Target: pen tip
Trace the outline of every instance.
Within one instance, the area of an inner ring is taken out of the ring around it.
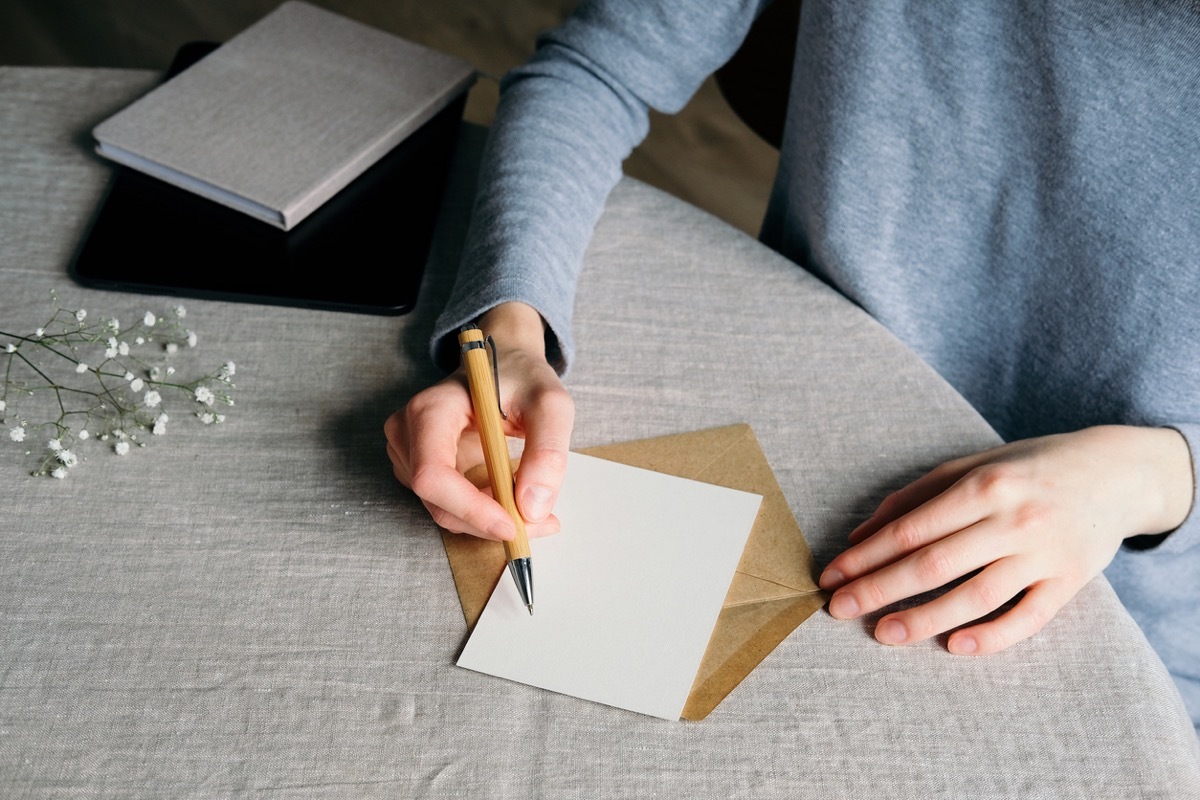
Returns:
[[[528,610],[530,615],[532,616],[533,614],[533,607],[532,603],[527,605]]]

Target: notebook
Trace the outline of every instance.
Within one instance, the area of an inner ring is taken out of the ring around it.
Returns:
[[[93,128],[99,154],[288,231],[462,94],[474,80],[474,70],[465,62],[298,0],[290,0],[245,30],[207,57]]]
[[[69,273],[77,282],[93,288],[297,306],[340,311],[402,315],[416,304],[466,97],[465,87],[441,110],[295,227],[287,231],[140,171],[118,166],[71,264]],[[193,42],[182,47],[168,73],[168,81],[217,49],[214,43]]]

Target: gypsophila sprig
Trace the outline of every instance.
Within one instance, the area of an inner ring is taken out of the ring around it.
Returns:
[[[213,405],[233,406],[235,363],[227,360],[215,371],[190,380],[182,380],[176,367],[167,361],[198,342],[197,334],[183,325],[187,310],[179,304],[166,313],[141,312],[139,322],[123,327],[116,317],[92,317],[87,310],[62,308],[55,293],[51,291],[52,312],[48,322],[25,335],[0,329],[0,372],[3,376],[0,410],[0,446],[23,446],[26,454],[41,459],[31,474],[62,479],[92,450],[124,456],[134,447],[145,447],[148,436],[165,436],[177,408],[207,425],[223,422],[226,415],[213,412]]]

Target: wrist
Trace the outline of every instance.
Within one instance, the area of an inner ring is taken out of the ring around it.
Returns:
[[[1180,526],[1191,512],[1195,485],[1190,448],[1182,434],[1171,428],[1137,428],[1143,446],[1140,450],[1142,457],[1136,461],[1144,478],[1145,496],[1152,501],[1146,509],[1149,513],[1146,523],[1138,534],[1160,534],[1169,532]]]
[[[545,323],[539,312],[527,304],[513,301],[497,305],[480,316],[478,323],[484,334],[493,337],[500,352],[520,350],[545,359]]]

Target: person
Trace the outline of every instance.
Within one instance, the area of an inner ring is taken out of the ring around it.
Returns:
[[[1111,0],[867,2],[805,0],[779,168],[760,238],[865,308],[936,369],[988,420],[1008,444],[949,462],[886,498],[820,576],[834,618],[853,619],[938,587],[951,587],[914,606],[883,614],[874,629],[878,641],[899,646],[946,632],[951,654],[992,654],[1036,633],[1092,578],[1103,571],[1168,667],[1196,724],[1200,724],[1200,529],[1193,454],[1200,451],[1200,22],[1200,6],[1187,2],[1128,3]],[[542,36],[533,59],[505,77],[500,107],[484,153],[481,181],[458,283],[433,335],[433,357],[452,369],[454,330],[473,318],[502,342],[503,401],[511,432],[527,439],[515,490],[534,537],[558,530],[552,509],[565,467],[574,409],[561,379],[573,356],[570,309],[584,249],[623,159],[648,131],[648,108],[672,113],[738,48],[762,3],[731,0],[698,5],[673,0],[601,0],[583,3],[561,27]],[[500,507],[464,479],[460,471],[480,460],[462,378],[456,374],[416,395],[384,425],[394,470],[444,528],[494,539],[511,538],[513,526]]]

